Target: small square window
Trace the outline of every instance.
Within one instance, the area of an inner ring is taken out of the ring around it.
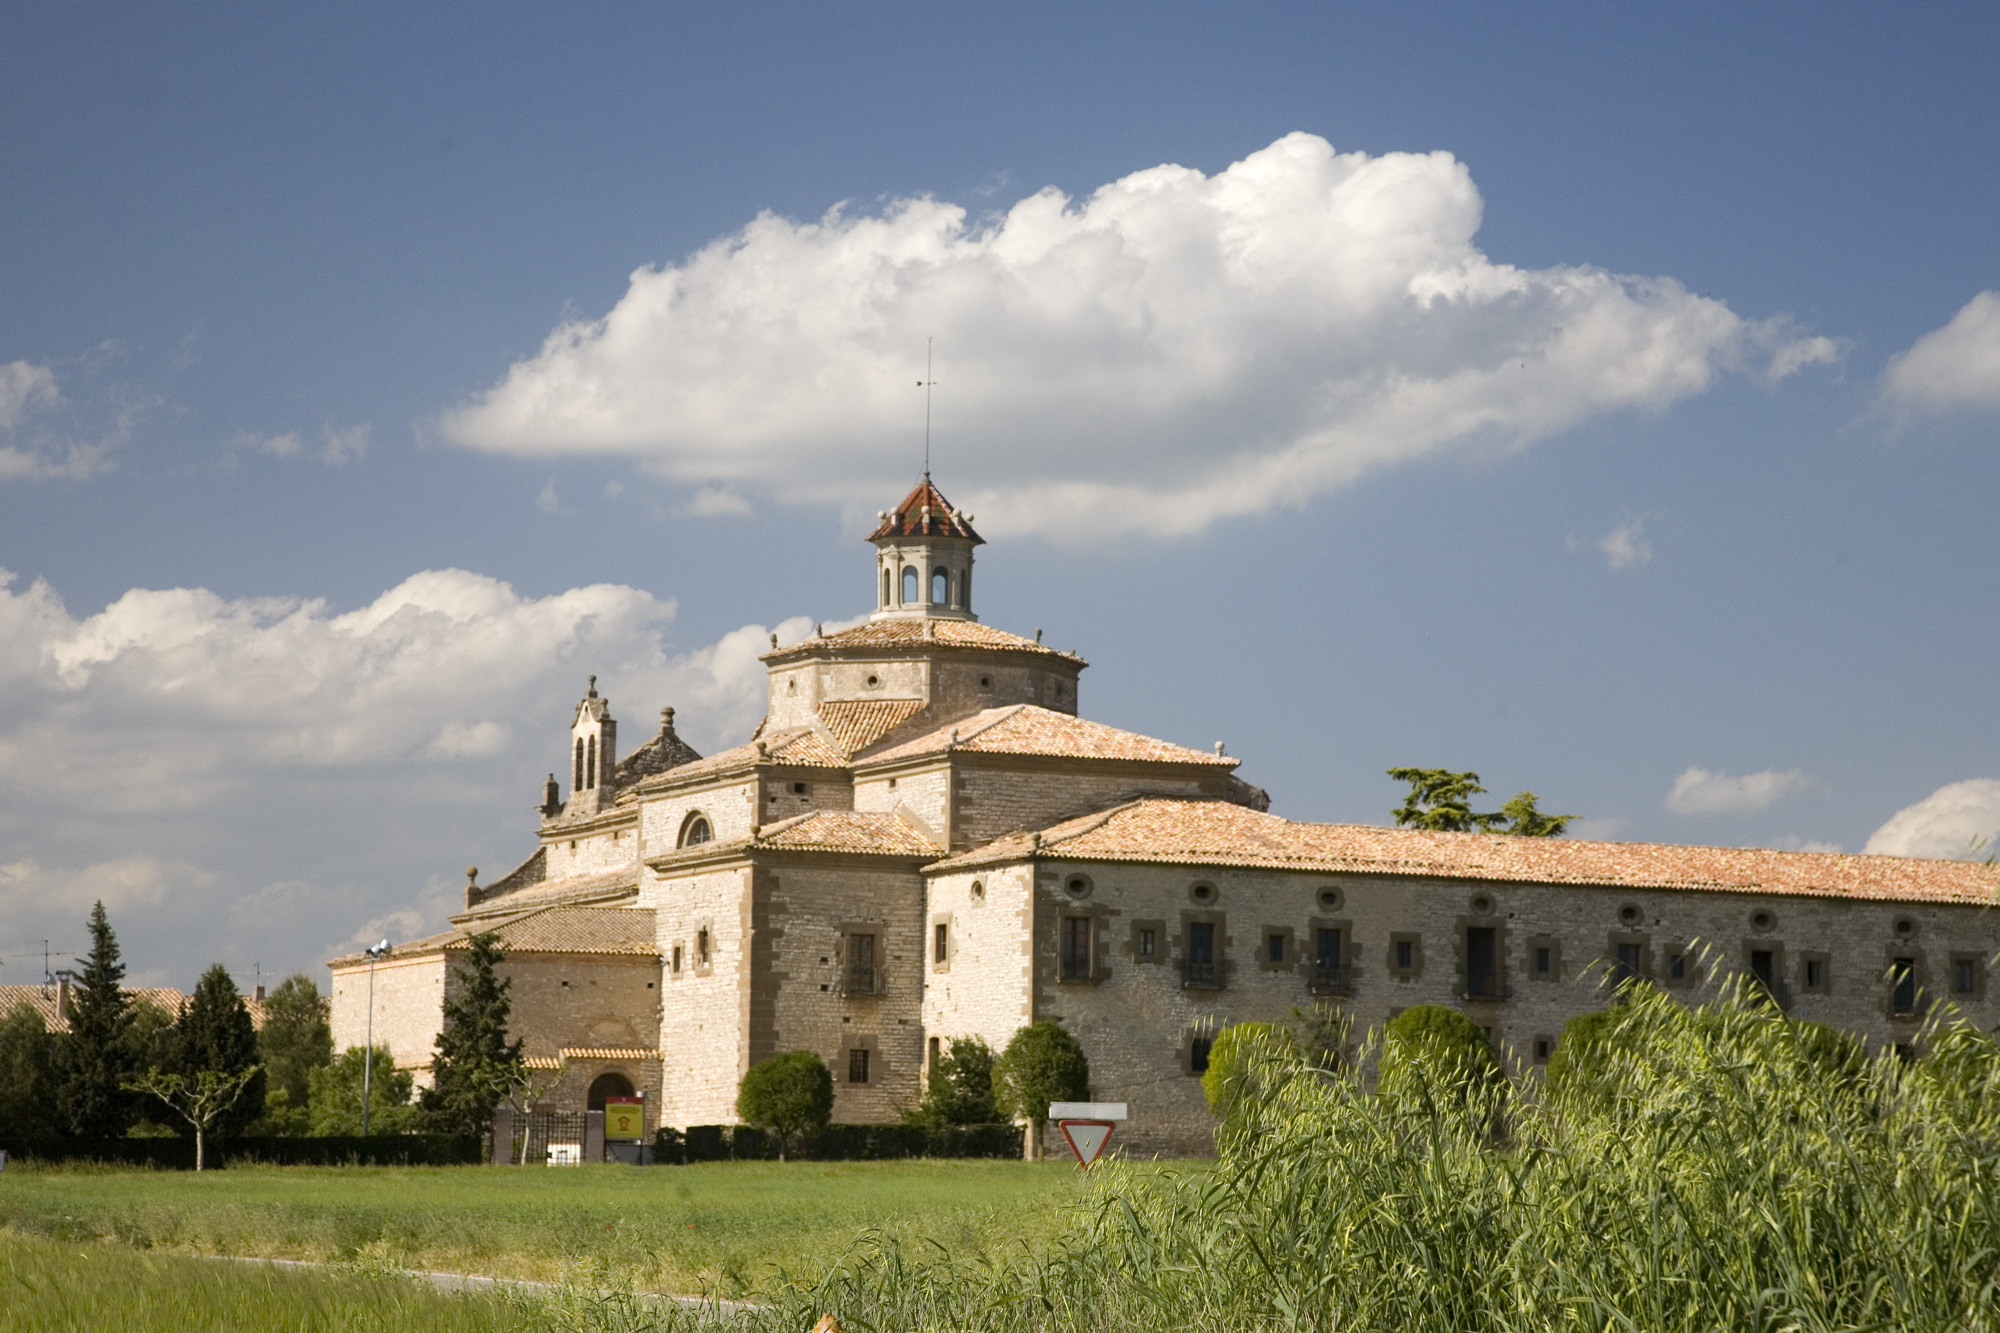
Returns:
[[[869,1082],[869,1060],[870,1052],[865,1048],[855,1047],[848,1051],[848,1082],[855,1084],[865,1084]]]
[[[1281,933],[1269,933],[1266,937],[1266,962],[1273,964],[1281,964],[1285,961],[1286,945],[1287,936]]]
[[[1548,1061],[1553,1051],[1555,1043],[1553,1038],[1549,1036],[1536,1036],[1533,1041],[1533,1058],[1535,1063],[1542,1064]]]
[[[1137,933],[1137,955],[1142,958],[1151,958],[1156,956],[1157,950],[1157,939],[1156,930],[1149,928],[1140,928]]]
[[[1976,960],[1969,958],[1957,958],[1952,963],[1952,989],[1955,994],[1969,996],[1976,994],[1978,977]]]
[[[792,790],[794,794],[802,796],[808,794],[809,788],[807,783],[802,781],[792,783]]]

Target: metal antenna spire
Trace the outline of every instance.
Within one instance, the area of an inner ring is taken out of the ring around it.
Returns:
[[[932,376],[932,336],[927,335],[926,358],[926,377],[918,382],[918,387],[926,387],[926,407],[923,475],[927,481],[930,475],[931,427],[931,391],[937,382]]]

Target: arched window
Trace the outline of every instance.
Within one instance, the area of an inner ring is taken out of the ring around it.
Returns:
[[[931,601],[933,605],[945,606],[949,604],[949,576],[946,570],[938,569],[933,572]]]
[[[685,848],[707,843],[713,839],[711,824],[702,814],[696,812],[689,815],[684,823],[680,843]]]
[[[892,576],[888,567],[884,566],[882,570],[880,605],[886,607],[892,602]]]
[[[574,772],[572,786],[573,793],[583,791],[585,783],[584,754],[585,749],[583,740],[579,737],[575,742]]]
[[[635,1090],[630,1080],[620,1073],[608,1071],[598,1076],[590,1085],[587,1095],[587,1110],[603,1111],[608,1097],[631,1097],[635,1095]]]
[[[919,598],[920,588],[920,577],[917,569],[913,566],[905,566],[902,575],[902,604],[916,604]]]
[[[587,739],[586,758],[586,784],[588,789],[594,789],[597,785],[597,745],[596,736]]]

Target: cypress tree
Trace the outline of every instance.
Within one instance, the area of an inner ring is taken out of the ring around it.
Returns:
[[[507,1042],[510,981],[498,979],[493,968],[504,959],[496,934],[485,933],[469,937],[468,967],[452,969],[456,993],[446,1000],[432,1065],[433,1084],[420,1099],[426,1125],[440,1132],[481,1135],[489,1130],[496,1105],[523,1077],[522,1041]]]
[[[207,1072],[234,1077],[260,1063],[254,1023],[226,967],[217,963],[205,972],[175,1025],[175,1071],[191,1077]],[[266,1076],[260,1068],[250,1079],[238,1097],[210,1128],[218,1138],[237,1134],[262,1112]]]
[[[135,1099],[122,1086],[134,1069],[125,1040],[128,1019],[127,1000],[121,986],[125,972],[116,940],[101,900],[95,904],[88,925],[92,940],[89,958],[77,960],[82,968],[81,983],[73,992],[67,1036],[58,1043],[57,1111],[62,1127],[75,1136],[116,1137],[123,1135],[136,1115]]]

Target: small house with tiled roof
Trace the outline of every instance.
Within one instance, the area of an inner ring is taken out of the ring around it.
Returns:
[[[1219,1027],[1328,1005],[1362,1031],[1419,1002],[1463,1008],[1519,1066],[1545,1061],[1569,1018],[1603,1005],[1613,982],[1636,975],[1694,996],[1718,974],[1748,976],[1788,1012],[1862,1033],[1876,1045],[1917,1043],[1929,1004],[1946,1000],[1993,1027],[2000,1010],[1986,977],[2000,934],[1992,866],[1888,858],[1443,833],[1283,820],[1227,756],[1094,723],[1078,715],[1083,658],[981,623],[972,608],[975,527],[927,477],[874,527],[873,611],[860,625],[769,646],[767,716],[746,742],[704,758],[679,739],[668,707],[654,736],[621,760],[611,705],[592,680],[572,716],[563,768],[544,785],[536,849],[518,866],[482,887],[473,872],[450,932],[334,961],[334,1025],[341,1046],[362,1041],[372,967],[375,1034],[406,1068],[426,1068],[455,969],[475,933],[498,934],[530,1063],[561,1076],[548,1102],[579,1108],[642,1092],[652,1124],[732,1122],[738,1081],[751,1064],[780,1050],[814,1049],[835,1073],[837,1120],[889,1121],[918,1100],[924,1067],[952,1037],[977,1036],[998,1050],[1026,1022],[1060,1020],[1080,1037],[1091,1063],[1094,1098],[1130,1104],[1123,1141],[1140,1150],[1205,1152],[1212,1126],[1198,1080]]]

